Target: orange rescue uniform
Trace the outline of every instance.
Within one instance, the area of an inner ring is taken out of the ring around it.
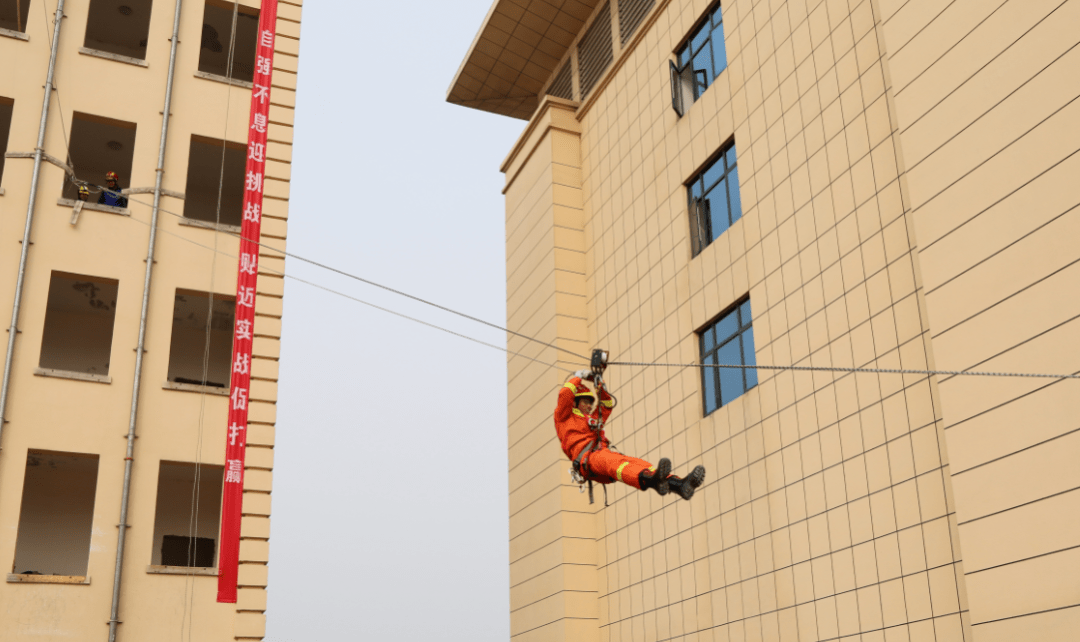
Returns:
[[[593,442],[595,435],[589,424],[590,417],[585,415],[575,407],[575,393],[588,391],[579,377],[572,377],[560,390],[554,417],[556,431],[564,453],[572,461]],[[600,430],[600,443],[582,462],[584,469],[587,463],[588,477],[600,483],[609,483],[614,479],[640,489],[638,476],[642,471],[656,469],[653,465],[646,461],[611,451],[607,437]],[[605,424],[614,407],[614,401],[601,386],[599,393],[599,401],[591,416],[594,421],[602,416]]]

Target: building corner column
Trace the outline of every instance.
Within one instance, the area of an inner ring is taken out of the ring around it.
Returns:
[[[602,499],[592,506],[569,477],[570,465],[554,436],[553,415],[557,394],[570,372],[584,367],[591,347],[586,309],[586,270],[580,124],[576,117],[578,103],[546,96],[501,168],[506,176],[507,290],[507,328],[558,347],[548,347],[510,334],[507,347],[516,354],[508,355],[511,638],[531,640],[599,641],[599,558],[596,526]]]

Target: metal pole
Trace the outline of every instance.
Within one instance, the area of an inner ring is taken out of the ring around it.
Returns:
[[[4,365],[2,385],[0,385],[0,434],[6,421],[5,412],[9,390],[15,343],[21,303],[21,298],[25,277],[31,233],[44,149],[47,121],[51,100],[60,33],[62,24],[64,0],[59,0],[54,20],[54,29],[38,135],[34,155],[34,163],[21,250],[10,328]]]
[[[174,25],[172,31],[169,62],[156,173],[152,212],[142,298],[132,397],[128,431],[119,525],[109,626],[109,642],[116,642],[123,563],[126,539],[127,521],[138,410],[152,273],[153,269],[166,148],[181,15],[182,0],[176,0],[174,12]]]

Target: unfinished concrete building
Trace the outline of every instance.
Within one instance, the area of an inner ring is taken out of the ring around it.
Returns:
[[[0,586],[0,641],[195,639],[208,642],[263,639],[265,624],[274,435],[284,264],[282,253],[264,249],[258,279],[238,602],[217,604],[217,560],[238,242],[248,124],[260,1],[204,0],[2,0],[0,6],[0,178],[0,316],[18,324],[7,351],[0,431],[0,558],[12,561]],[[302,0],[279,1],[262,229],[265,244],[285,248]],[[96,189],[82,202],[74,179],[104,187],[106,172],[116,172],[127,206],[99,204]],[[126,435],[133,424],[136,437],[131,466],[125,543],[121,551],[118,525],[125,491]],[[150,277],[147,269],[152,219],[159,224]],[[136,361],[144,309],[145,325],[141,370]],[[23,273],[22,239],[29,232]],[[52,73],[52,91],[42,91]]]

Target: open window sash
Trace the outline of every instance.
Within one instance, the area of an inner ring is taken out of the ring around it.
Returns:
[[[680,118],[685,115],[687,108],[694,103],[694,84],[692,64],[688,62],[681,70],[674,62],[669,60],[669,68],[671,88],[672,107]]]
[[[692,251],[694,256],[698,255],[711,241],[709,218],[710,214],[708,201],[703,199],[693,199],[690,204],[690,216]]]

